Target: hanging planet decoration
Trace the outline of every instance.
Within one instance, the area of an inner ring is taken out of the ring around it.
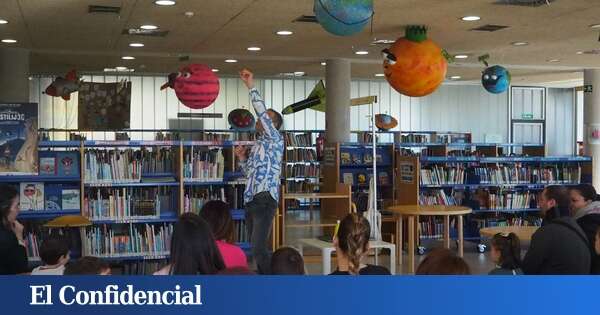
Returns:
[[[322,27],[329,33],[339,36],[349,36],[360,32],[371,19],[373,15],[373,0],[314,0],[314,12],[317,20]]]
[[[178,73],[173,73],[169,75],[169,82],[165,83],[161,89],[168,87],[173,88],[179,101],[186,106],[193,109],[201,109],[209,106],[217,99],[219,92],[219,80],[210,67],[199,64],[191,64],[181,68]]]
[[[255,119],[251,112],[246,109],[237,108],[231,111],[228,116],[228,121],[232,128],[232,129],[240,131],[245,131],[252,130],[255,126]]]
[[[406,28],[405,37],[397,39],[395,43],[389,48],[382,51],[384,59],[383,66],[386,79],[393,88],[400,93],[408,96],[419,97],[427,95],[435,91],[445,78],[447,70],[447,54],[435,43],[430,39],[427,38],[427,29],[423,26],[410,26]]]
[[[385,114],[376,114],[375,117],[375,123],[377,128],[381,131],[386,131],[395,128],[398,124],[397,120],[392,116]]]
[[[508,70],[503,67],[498,65],[494,65],[485,69],[482,74],[482,78],[481,79],[483,87],[489,92],[494,94],[498,94],[502,93],[506,91],[510,85],[511,80],[511,76]]]

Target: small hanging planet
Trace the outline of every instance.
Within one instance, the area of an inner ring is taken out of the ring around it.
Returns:
[[[487,68],[483,71],[481,79],[483,87],[489,92],[495,94],[503,93],[507,90],[510,85],[511,79],[511,75],[507,69],[499,65],[495,65]]]

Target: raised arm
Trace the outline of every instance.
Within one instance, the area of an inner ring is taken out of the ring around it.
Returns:
[[[253,73],[246,69],[245,69],[240,72],[240,77],[246,86],[249,90],[249,93],[253,107],[258,118],[261,122],[264,128],[264,132],[265,136],[272,138],[281,137],[271,118],[268,114],[265,104],[258,90],[256,89],[254,84]]]

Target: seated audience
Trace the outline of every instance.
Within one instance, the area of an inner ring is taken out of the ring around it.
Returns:
[[[256,275],[256,273],[246,267],[232,267],[234,268],[229,268],[221,270],[216,274],[218,275]]]
[[[305,273],[304,262],[303,258],[298,251],[293,248],[289,247],[282,247],[275,251],[272,256],[271,261],[271,273],[274,275],[304,275]]]
[[[193,213],[185,213],[179,217],[178,221],[174,224],[173,234],[171,238],[170,259],[170,264],[153,274],[156,275],[209,275],[214,274],[226,268],[210,228],[204,219]]]
[[[330,275],[391,275],[390,271],[386,268],[381,266],[365,264],[362,263],[363,258],[368,254],[369,249],[370,225],[366,218],[355,213],[350,213],[341,221],[337,234],[334,238],[334,244],[336,251],[338,268]]]
[[[595,238],[594,248],[597,255],[600,255],[600,227],[599,227],[596,233]]]
[[[548,186],[541,192],[538,202],[544,218],[544,223],[533,235],[529,249],[523,260],[522,267],[524,273],[530,275],[589,274],[591,261],[589,245],[587,238],[582,230],[574,219],[564,215],[562,211],[556,211],[569,205],[569,195],[566,188],[559,186]],[[556,217],[559,213],[564,216]]]
[[[64,240],[55,237],[43,241],[39,249],[40,257],[43,263],[43,265],[33,269],[31,273],[33,275],[63,275],[65,269],[65,265],[69,260],[69,250],[67,244]]]
[[[29,272],[27,255],[23,232],[24,228],[16,219],[19,212],[19,192],[13,186],[7,185],[0,185],[0,275],[19,274]]]
[[[247,259],[245,254],[242,249],[234,244],[234,226],[229,206],[225,202],[218,200],[214,200],[206,203],[201,209],[200,216],[207,222],[210,227],[221,255],[225,264],[226,268],[241,267],[248,267]]]
[[[592,259],[591,274],[600,274],[600,255],[598,255],[593,251],[594,247],[596,230],[600,227],[600,201],[597,201],[597,196],[596,191],[592,185],[588,184],[580,184],[570,189],[571,211],[572,216],[577,222],[587,237],[589,242]]]
[[[86,256],[74,261],[68,263],[65,267],[64,271],[64,275],[111,275],[111,271],[110,266],[106,262],[99,258],[91,256]]]
[[[491,239],[491,255],[492,259],[496,265],[496,268],[489,272],[490,275],[522,275],[521,264],[521,252],[520,241],[518,237],[515,233],[504,234],[502,233],[498,233]]]
[[[416,271],[415,275],[470,275],[470,268],[463,258],[457,256],[455,253],[448,249],[442,248],[435,248],[427,255],[419,265]]]

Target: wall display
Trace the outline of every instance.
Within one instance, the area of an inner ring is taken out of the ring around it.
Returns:
[[[322,27],[329,33],[339,36],[347,36],[355,34],[361,31],[366,26],[373,16],[373,0],[314,0],[314,12],[317,20]]]
[[[509,71],[505,68],[499,65],[495,65],[490,67],[487,61],[490,57],[488,53],[485,55],[481,56],[477,59],[484,64],[486,68],[482,73],[481,81],[484,88],[489,92],[495,94],[499,94],[507,91],[510,85],[511,80],[511,76]]]
[[[122,81],[115,83],[81,83],[79,91],[78,126],[78,130],[102,131],[107,130],[128,129],[130,125],[131,82]]]
[[[219,79],[209,66],[199,64],[191,64],[181,68],[178,73],[171,73],[168,77],[168,82],[161,87],[162,90],[168,87],[174,89],[177,97],[182,104],[192,109],[200,109],[205,108],[214,103],[218,96],[220,86]]]
[[[395,128],[398,124],[397,120],[392,116],[385,114],[378,114],[376,115],[375,116],[375,124],[377,128],[381,131],[386,131]]]
[[[70,94],[78,90],[82,81],[78,78],[75,70],[71,70],[71,71],[67,73],[65,77],[59,77],[55,78],[53,82],[46,88],[44,93],[50,96],[56,97],[60,97],[67,101],[71,100],[70,99]]]
[[[23,175],[37,175],[38,171],[38,135],[37,131],[38,107],[36,103],[0,103],[0,174]]]
[[[405,37],[397,39],[395,43],[389,48],[382,51],[384,59],[383,65],[385,77],[392,87],[400,93],[408,96],[417,97],[424,96],[433,93],[443,81],[446,75],[447,69],[447,55],[437,44],[427,37],[427,31],[425,26],[410,26],[406,28],[406,33]]]
[[[255,125],[255,119],[251,112],[246,109],[234,109],[229,113],[228,118],[228,122],[232,128],[232,129],[241,131],[245,131],[252,130]]]

